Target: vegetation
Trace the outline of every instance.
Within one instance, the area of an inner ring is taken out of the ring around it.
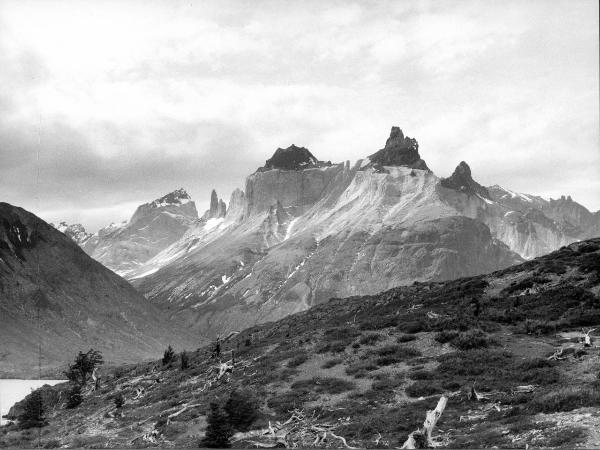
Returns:
[[[175,352],[171,345],[169,345],[167,349],[164,352],[162,360],[162,365],[165,366],[169,366],[175,361],[176,357]]]
[[[18,417],[20,429],[27,429],[35,427],[41,427],[47,425],[42,396],[40,390],[36,390],[26,397],[22,412]]]
[[[230,439],[233,434],[233,431],[227,414],[216,401],[210,402],[210,410],[207,419],[207,426],[204,439],[200,443],[200,447],[215,448],[231,448]]]
[[[103,364],[103,360],[101,352],[91,349],[88,352],[84,353],[80,351],[74,361],[64,373],[69,381],[79,384],[80,386],[84,386],[91,377],[94,369]]]

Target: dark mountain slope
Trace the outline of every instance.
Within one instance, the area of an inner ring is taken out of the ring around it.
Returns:
[[[171,342],[186,346],[198,343],[147,301],[124,280],[91,258],[69,238],[29,212],[6,203],[0,203],[0,340],[2,344],[0,356],[0,375],[37,376],[38,344],[42,346],[42,367],[47,369],[67,363],[78,350],[86,350],[93,347],[102,351],[107,360],[119,363],[155,357]]]
[[[600,326],[600,238],[565,246],[555,253],[491,274],[438,283],[417,283],[370,296],[335,299],[284,319],[242,331],[220,345],[224,362],[234,349],[236,356],[232,373],[217,379],[219,360],[211,358],[212,345],[192,353],[188,370],[156,363],[124,366],[106,375],[106,385],[99,391],[85,394],[83,404],[74,410],[65,410],[57,393],[68,388],[63,385],[48,390],[49,426],[43,430],[43,444],[96,447],[197,447],[206,425],[205,419],[211,398],[223,404],[233,390],[251,392],[260,404],[260,414],[250,429],[263,429],[288,419],[296,407],[319,424],[328,424],[354,447],[398,448],[423,421],[427,410],[433,408],[442,394],[448,397],[447,406],[433,434],[440,447],[459,448],[576,447],[590,448],[600,446],[600,386],[597,381],[600,359],[597,347],[584,348],[579,339],[582,327]],[[32,445],[31,434],[20,434],[13,425],[0,440],[0,445]],[[252,447],[251,441],[274,442],[260,432],[234,436],[234,447]],[[125,397],[125,406],[117,411],[112,400],[117,391]],[[319,446],[342,447],[341,441],[328,436]],[[486,397],[478,401],[470,398],[472,386]],[[298,443],[298,435],[288,435],[285,444],[290,447]],[[547,359],[559,348],[563,348],[560,360]]]

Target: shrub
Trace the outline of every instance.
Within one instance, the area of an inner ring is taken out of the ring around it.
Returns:
[[[234,390],[230,394],[229,398],[225,404],[224,409],[228,416],[229,422],[234,430],[241,431],[248,431],[258,417],[259,410],[257,401],[253,396],[246,392]]]
[[[81,387],[79,384],[75,384],[70,390],[68,394],[67,404],[66,407],[70,409],[75,408],[83,402],[83,398],[81,392]]]
[[[362,336],[361,337],[358,342],[363,345],[372,345],[376,343],[382,339],[382,336],[378,334],[374,333],[370,333]]]
[[[416,340],[416,336],[409,334],[402,334],[398,336],[397,335],[396,342],[400,343],[404,343],[409,342]]]
[[[47,425],[47,422],[44,415],[45,414],[42,396],[40,390],[35,390],[26,397],[22,412],[18,417],[20,429],[26,429],[36,427],[41,427]]]
[[[343,359],[341,358],[334,358],[327,360],[322,366],[322,368],[327,369],[331,368],[343,362]]]
[[[299,354],[288,361],[287,366],[289,368],[294,368],[299,366],[308,360],[308,355],[305,353],[301,353]]]
[[[207,418],[207,425],[204,439],[200,443],[200,447],[215,448],[230,448],[230,439],[233,434],[233,432],[227,415],[221,408],[216,401],[210,402],[210,411]]]
[[[381,366],[385,366],[397,363],[415,357],[421,356],[421,352],[413,348],[396,345],[388,345],[378,350],[377,353],[380,356],[377,360],[377,364]]]
[[[190,367],[189,362],[189,358],[187,353],[185,352],[187,351],[183,351],[180,355],[180,367],[182,371],[185,370],[186,370]]]
[[[443,330],[443,331],[436,333],[435,338],[436,341],[443,344],[450,342],[457,338],[459,334],[458,331],[452,330]]]
[[[526,408],[533,413],[551,413],[565,411],[570,411],[578,408],[596,406],[600,406],[600,391],[589,386],[581,387],[569,386],[552,391],[544,395],[534,398]]]
[[[169,345],[167,349],[164,352],[162,360],[162,364],[163,366],[167,366],[171,364],[175,359],[176,358],[175,353],[171,345]]]
[[[332,377],[313,377],[312,379],[306,380],[300,380],[292,384],[292,389],[308,389],[316,393],[339,394],[355,388],[355,384],[353,382],[338,378]]]
[[[74,361],[64,373],[68,380],[81,385],[85,385],[95,369],[104,362],[101,353],[101,352],[91,349],[88,352],[84,353],[80,351]]]
[[[482,330],[476,329],[461,333],[455,338],[451,341],[453,345],[457,348],[461,350],[467,350],[481,348],[486,348],[497,343],[492,339],[485,333]]]
[[[120,408],[124,405],[125,401],[122,393],[120,392],[115,395],[113,400],[116,408]]]
[[[432,395],[437,394],[443,392],[443,389],[437,384],[433,382],[429,381],[417,380],[411,385],[406,388],[406,393],[411,397],[423,397]]]

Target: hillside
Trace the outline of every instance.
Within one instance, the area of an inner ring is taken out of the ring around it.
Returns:
[[[345,438],[352,447],[400,447],[410,433],[422,425],[427,409],[433,409],[442,394],[449,400],[432,436],[441,447],[600,447],[600,354],[596,342],[585,348],[580,341],[583,329],[600,325],[600,238],[566,246],[553,253],[494,273],[439,283],[427,282],[392,289],[375,295],[332,300],[286,318],[247,329],[222,343],[222,355],[236,354],[232,372],[217,379],[219,360],[210,357],[212,346],[202,347],[190,355],[190,367],[181,371],[178,360],[168,367],[159,362],[130,365],[104,371],[105,384],[97,391],[85,393],[83,404],[72,410],[64,409],[65,384],[46,391],[49,424],[41,433],[42,446],[123,447],[197,447],[205,429],[209,400],[216,399],[223,405],[233,390],[250,392],[260,405],[260,414],[250,429],[264,429],[289,419],[293,408],[304,412],[283,427],[314,423]],[[234,435],[234,447],[250,447],[254,440],[272,444],[279,439],[290,447],[316,435],[298,428],[295,432],[270,438],[257,431]],[[37,432],[19,432],[14,425],[4,428],[0,445],[34,445]],[[312,442],[321,447],[342,447],[341,440],[327,435]],[[119,392],[125,397],[124,407],[116,409],[113,398]],[[470,398],[473,386],[479,398]]]
[[[109,362],[120,363],[156,358],[168,342],[182,346],[196,346],[202,342],[201,338],[191,334],[152,305],[127,282],[90,257],[69,238],[29,212],[6,203],[0,203],[0,340],[2,344],[0,354],[0,377],[17,376],[25,378],[37,376],[38,350],[41,345],[42,356],[42,370],[46,371],[65,365],[77,350],[87,350],[92,347],[102,351]]]

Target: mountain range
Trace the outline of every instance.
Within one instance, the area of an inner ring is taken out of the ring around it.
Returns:
[[[511,191],[498,186],[484,187],[474,180],[468,163],[461,162],[449,178],[437,178],[421,157],[417,140],[406,136],[399,127],[393,127],[384,147],[359,161],[334,163],[317,159],[308,149],[294,145],[279,150],[245,180],[245,189],[232,192],[228,205],[212,191],[209,209],[199,218],[193,201],[183,188],[138,208],[129,221],[107,227],[90,236],[80,225],[60,226],[91,256],[132,282],[153,304],[205,334],[213,335],[284,317],[335,297],[371,294],[416,281],[441,281],[493,271],[549,252],[574,241],[600,235],[600,212],[593,213],[567,196],[556,200]]]
[[[78,351],[100,350],[110,363],[121,363],[156,358],[170,343],[188,349],[206,341],[190,333],[156,306],[150,303],[126,281],[90,257],[69,238],[29,212],[6,203],[0,203],[0,343],[0,376],[18,376],[24,378],[37,376],[39,366],[44,372],[65,365],[72,360]],[[83,236],[83,232],[72,236]]]

